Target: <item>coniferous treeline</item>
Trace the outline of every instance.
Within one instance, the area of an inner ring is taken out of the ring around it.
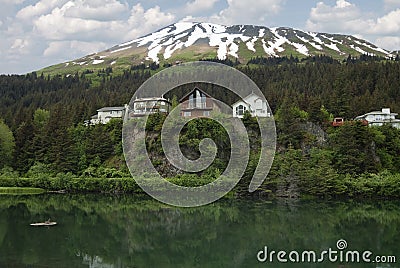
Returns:
[[[365,56],[356,60],[350,59],[344,63],[340,63],[330,57],[319,56],[310,58],[299,63],[297,58],[272,58],[268,59],[254,58],[260,65],[256,68],[248,66],[237,66],[240,70],[250,77],[262,90],[274,112],[281,106],[285,99],[289,99],[295,102],[301,110],[311,111],[316,102],[322,105],[335,116],[342,116],[349,119],[369,111],[389,107],[394,111],[400,111],[399,93],[400,85],[400,61],[373,61],[371,56]],[[75,124],[89,118],[100,108],[106,106],[119,106],[128,102],[135,91],[143,82],[151,76],[150,69],[143,68],[128,70],[118,75],[114,75],[111,68],[107,68],[104,72],[93,73],[87,72],[75,75],[46,77],[33,73],[25,75],[0,75],[0,116],[11,129],[15,129],[23,122],[32,117],[35,110],[39,108],[50,110],[56,105],[60,104],[70,111],[70,116]],[[238,100],[234,94],[227,94],[217,87],[211,87],[206,89],[213,97],[230,104]],[[269,64],[261,64],[265,59]],[[291,64],[284,64],[287,60]]]
[[[106,106],[119,106],[128,102],[135,91],[151,75],[149,70],[125,71],[120,75],[113,76],[112,69],[108,68],[95,74],[89,71],[85,71],[81,74],[46,77],[35,73],[31,73],[26,75],[0,75],[0,115],[11,128],[15,129],[23,122],[31,119],[36,109],[40,108],[50,110],[58,105],[62,106],[64,110],[69,111],[69,117],[74,124],[81,123],[95,113],[97,109]]]
[[[357,62],[350,64],[343,64],[314,62],[302,64],[288,64],[265,66],[261,66],[257,68],[243,67],[239,69],[247,75],[260,87],[267,99],[273,111],[276,111],[286,99],[290,100],[300,108],[306,111],[312,110],[316,102],[322,105],[331,113],[335,116],[341,116],[349,119],[373,110],[379,110],[384,107],[389,107],[394,111],[400,111],[400,62],[396,61],[387,61],[383,62]]]

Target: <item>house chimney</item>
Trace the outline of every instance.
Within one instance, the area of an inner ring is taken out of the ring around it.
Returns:
[[[391,112],[390,113],[390,108],[382,108],[382,113],[386,114],[390,114]]]

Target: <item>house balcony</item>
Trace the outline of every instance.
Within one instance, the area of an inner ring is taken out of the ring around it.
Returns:
[[[201,103],[196,105],[192,104],[188,104],[188,105],[183,104],[181,108],[182,111],[189,110],[213,110],[213,106],[212,105],[208,105],[205,103]]]

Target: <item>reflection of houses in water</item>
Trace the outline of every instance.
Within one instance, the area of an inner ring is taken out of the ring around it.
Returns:
[[[209,117],[212,111],[220,111],[220,107],[216,103],[215,99],[200,89],[196,87],[193,90],[179,100],[181,104],[181,117]]]
[[[163,113],[169,113],[171,104],[167,99],[160,97],[149,97],[147,98],[138,98],[133,101],[133,108],[130,112],[130,117],[139,117],[160,112]]]
[[[88,265],[89,268],[114,268],[117,266],[115,265],[110,263],[106,263],[103,259],[102,257],[95,255],[96,256],[91,256],[87,254],[83,253],[78,253],[77,255],[79,258],[79,256],[83,258],[83,264]],[[119,264],[118,267],[120,267]]]

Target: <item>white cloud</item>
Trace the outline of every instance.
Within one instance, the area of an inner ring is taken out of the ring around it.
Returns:
[[[108,28],[105,22],[98,21],[96,20],[84,19],[73,17],[66,17],[65,14],[68,9],[72,6],[68,3],[61,8],[54,8],[50,14],[40,16],[34,23],[36,29],[38,33],[44,37],[49,40],[53,40],[74,39],[80,35],[85,35],[86,33],[88,38],[93,38],[96,30],[104,28],[105,32]]]
[[[310,16],[306,23],[306,27],[308,30],[315,31],[340,32],[352,31],[356,31],[370,27],[371,21],[366,20],[362,19],[362,14],[357,6],[348,2],[344,0],[337,0],[335,6],[331,6],[327,5],[323,2],[318,2],[316,6],[311,9]]]
[[[312,8],[308,19],[306,25],[307,30],[323,32],[338,32],[346,34],[351,34],[366,38],[380,46],[386,49],[394,49],[398,46],[398,42],[400,34],[400,9],[388,11],[388,13],[380,17],[374,17],[374,15],[370,13],[363,13],[356,5],[344,0],[337,0],[335,6],[330,6],[322,2],[317,3],[316,7]],[[398,3],[400,0],[388,0],[384,3]]]
[[[400,48],[400,37],[398,36],[388,36],[384,37],[381,37],[376,39],[376,45],[377,45],[386,49],[390,51],[397,50],[399,50]]]
[[[400,0],[384,0],[384,5],[385,9],[390,9],[388,10],[395,8],[400,7]]]
[[[195,1],[187,2],[184,8],[185,15],[186,14],[196,14],[203,11],[209,10],[213,8],[216,2],[218,2],[218,0],[193,0]]]
[[[121,37],[124,41],[128,41],[146,34],[172,23],[175,21],[175,16],[170,13],[166,13],[161,11],[159,6],[158,6],[145,10],[140,3],[132,7],[130,16],[128,20],[119,26],[125,35]]]
[[[0,4],[16,5],[23,3],[25,0],[0,0]]]
[[[49,46],[44,50],[43,56],[48,57],[58,56],[63,54],[63,52],[68,51],[73,51],[74,55],[84,55],[89,54],[103,50],[107,48],[106,44],[102,42],[84,42],[75,40],[73,41],[60,41],[50,42]]]
[[[114,0],[93,0],[89,2],[87,1],[79,0],[74,3],[74,6],[72,6],[66,11],[65,15],[68,17],[73,17],[85,19],[102,20],[113,20],[120,18],[122,14],[129,11],[129,7],[127,3],[123,4],[121,2]]]
[[[166,26],[166,24],[174,22],[175,16],[169,13],[164,13],[161,11],[159,6],[156,6],[156,7],[148,9],[147,11],[143,13],[143,18],[145,19],[144,24],[145,27],[149,27],[155,26],[159,27],[160,26]]]
[[[371,29],[370,31],[373,33],[386,34],[400,34],[400,9],[399,9],[392,11],[382,17],[377,19],[374,25]]]
[[[106,49],[117,44],[131,40],[172,23],[176,20],[175,15],[164,11],[158,5],[143,7],[140,3],[130,7],[127,0],[36,0],[31,1],[18,11],[18,6],[12,7],[14,14],[7,15],[7,19],[0,18],[0,54],[5,56],[0,64],[0,69],[7,72],[12,72],[20,68],[18,72],[38,69],[38,66],[45,66],[62,61],[69,60]],[[6,0],[0,0],[3,4]]]
[[[307,22],[306,29],[314,31],[342,32],[347,33],[370,34],[400,34],[400,9],[394,10],[379,18],[372,18],[371,15],[362,13],[360,9],[355,5],[343,0],[338,0],[335,6],[330,6],[322,2],[317,3],[317,6],[311,9],[310,16]]]
[[[116,42],[129,40],[149,32],[174,21],[175,17],[169,13],[165,13],[157,6],[146,10],[139,4],[132,7],[130,14],[127,12],[125,20],[110,19],[117,14],[123,14],[127,11],[125,5],[118,5],[114,0],[109,0],[110,7],[104,9],[104,5],[95,5],[83,7],[74,2],[68,2],[60,8],[56,7],[48,14],[41,16],[34,21],[35,29],[37,33],[49,40],[80,40],[87,41],[90,39],[106,42],[112,40]],[[101,15],[101,19],[94,18],[96,13]],[[79,0],[79,4],[84,3]]]
[[[246,1],[240,0],[227,0],[228,7],[219,12],[219,14],[210,17],[209,20],[216,23],[227,24],[225,25],[234,24],[258,24],[266,20],[270,16],[278,14],[284,1],[285,0],[250,0]]]
[[[28,54],[29,52],[30,43],[29,41],[25,39],[18,38],[16,39],[15,39],[11,47],[11,51],[17,52],[19,54]]]
[[[85,19],[104,20],[118,19],[123,12],[129,12],[129,7],[127,3],[123,4],[117,0],[72,0],[70,1],[66,0],[41,0],[34,5],[30,5],[22,9],[17,13],[16,18],[27,20],[51,13],[55,8],[65,9],[65,16]]]
[[[30,5],[23,8],[16,14],[16,18],[24,20],[28,20],[33,18],[34,17],[39,16],[45,14],[50,11],[55,7],[58,6],[63,5],[69,1],[67,0],[41,0],[34,5]]]

